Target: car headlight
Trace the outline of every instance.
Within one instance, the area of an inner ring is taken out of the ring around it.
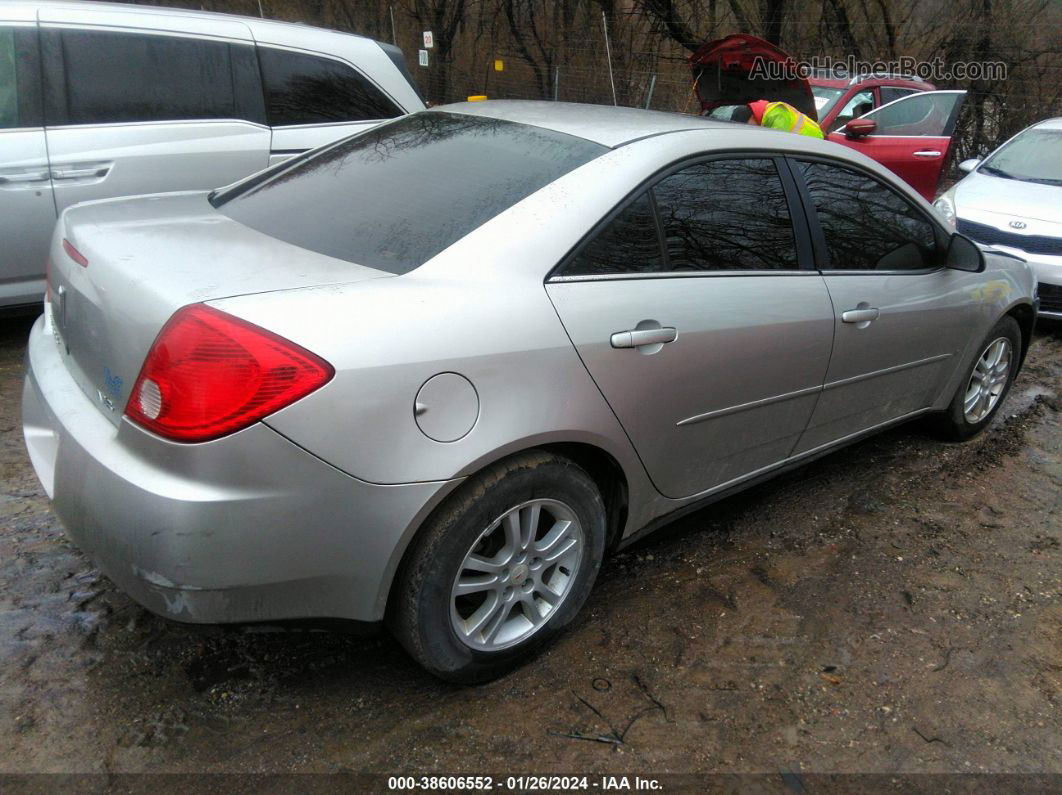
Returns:
[[[934,207],[938,209],[944,217],[948,224],[954,229],[956,226],[956,212],[954,199],[952,191],[948,191],[943,194],[934,201]]]

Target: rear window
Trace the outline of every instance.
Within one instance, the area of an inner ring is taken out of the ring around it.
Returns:
[[[407,273],[514,204],[568,172],[606,152],[606,147],[577,137],[507,121],[441,112],[424,112],[384,124],[274,170],[260,174],[212,196],[211,202],[230,218],[273,237],[319,253],[396,274]]]

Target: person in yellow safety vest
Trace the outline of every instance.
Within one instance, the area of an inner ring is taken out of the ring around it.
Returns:
[[[785,102],[760,100],[748,104],[751,114],[747,123],[765,127],[784,130],[811,137],[824,138],[822,131],[818,124],[809,117]]]

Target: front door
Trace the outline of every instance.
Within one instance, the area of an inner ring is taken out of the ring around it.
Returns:
[[[55,224],[56,214],[52,193],[44,129],[41,120],[39,66],[36,25],[32,18],[33,8],[0,7],[0,241],[0,307],[39,301],[44,291],[43,279],[49,241]]]
[[[787,459],[813,411],[828,363],[833,326],[830,300],[820,274],[802,268],[796,240],[807,238],[801,221],[794,229],[787,194],[773,158],[746,156],[741,159],[714,159],[680,167],[629,202],[568,260],[547,285],[547,291],[585,366],[620,420],[659,491],[676,499],[719,487]]]
[[[873,134],[851,138],[842,130],[830,133],[828,138],[863,153],[895,172],[929,201],[933,201],[951,143],[951,139],[962,103],[965,97],[965,91],[929,91],[904,97],[867,113],[860,118],[875,121],[876,127]]]
[[[101,27],[66,27],[57,21],[59,12],[41,10],[41,36],[44,67],[47,134],[56,204],[59,211],[77,202],[130,195],[221,187],[267,166],[271,133],[266,123],[255,49],[245,24],[225,20],[225,40],[184,35],[164,30],[108,29]],[[90,10],[93,23],[105,25],[124,12]]]
[[[819,242],[818,258],[835,311],[834,345],[823,393],[796,452],[806,452],[929,407],[937,398],[965,351],[977,309],[968,294],[980,276],[942,268],[947,238],[921,210],[901,194],[869,174],[823,160],[793,160],[793,169],[798,179],[804,179],[815,214],[810,222]]]

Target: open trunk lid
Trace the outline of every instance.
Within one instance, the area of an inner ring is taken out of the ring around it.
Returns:
[[[797,63],[788,54],[763,39],[747,34],[735,34],[704,43],[689,59],[703,114],[718,107],[745,104],[759,100],[780,101],[788,103],[814,120],[818,120],[810,84],[806,78],[772,79],[756,74],[757,58],[765,64],[775,64],[786,67],[785,71],[795,76]]]
[[[54,237],[49,261],[47,316],[72,376],[115,425],[119,423],[131,388],[151,346],[166,321],[182,306],[231,296],[353,282],[392,275],[302,249],[246,227],[212,208],[205,193],[183,193],[103,201],[76,206],[63,214]]]

